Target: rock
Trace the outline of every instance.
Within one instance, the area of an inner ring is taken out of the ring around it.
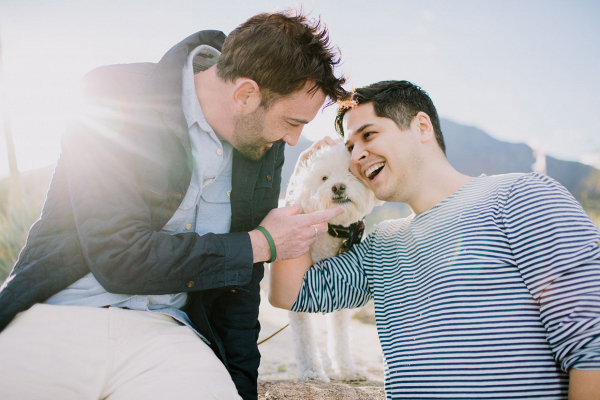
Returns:
[[[258,400],[348,400],[385,400],[385,394],[382,382],[366,381],[358,383],[348,383],[334,382],[328,383],[291,380],[258,381]]]

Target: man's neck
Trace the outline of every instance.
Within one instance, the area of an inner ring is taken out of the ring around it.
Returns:
[[[416,185],[412,195],[406,202],[414,213],[418,215],[432,208],[453,194],[474,178],[461,174],[452,167],[445,158],[438,162],[430,165],[422,171],[419,181]]]
[[[194,82],[197,96],[205,118],[207,122],[217,134],[227,140],[229,132],[233,131],[231,124],[232,119],[227,96],[230,92],[229,85],[216,75],[216,64],[205,71],[194,75]]]

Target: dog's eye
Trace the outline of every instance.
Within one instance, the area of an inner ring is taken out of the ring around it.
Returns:
[[[325,176],[321,178],[323,179],[321,180],[325,181],[329,178],[326,176]]]

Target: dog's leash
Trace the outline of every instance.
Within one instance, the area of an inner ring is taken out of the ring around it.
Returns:
[[[259,345],[265,342],[275,336],[289,326],[289,323],[288,323],[277,331],[268,337],[257,343],[257,345]]]

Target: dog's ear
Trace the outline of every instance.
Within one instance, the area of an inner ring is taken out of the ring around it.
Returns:
[[[292,174],[291,181],[289,182],[292,182],[294,177],[300,173],[300,171],[301,171],[307,167],[308,160],[310,159],[310,155],[308,159],[300,160],[301,159],[298,160],[296,165]]]
[[[309,161],[311,160],[312,156],[312,155],[307,158],[308,159],[300,160],[299,162],[296,170],[296,174],[301,170],[307,167]]]

